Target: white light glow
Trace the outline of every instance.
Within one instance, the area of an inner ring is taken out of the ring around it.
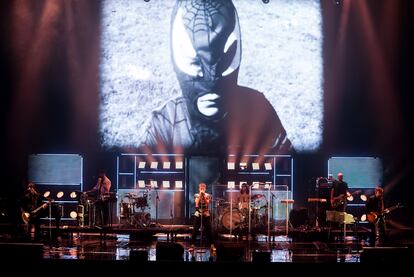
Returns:
[[[145,181],[143,180],[138,180],[138,188],[145,188]]]
[[[183,188],[183,182],[179,180],[176,180],[175,183],[175,187],[176,189],[180,189]]]
[[[163,181],[162,184],[163,188],[170,188],[170,181]]]
[[[163,162],[163,169],[170,169],[171,165],[171,162]]]
[[[140,169],[144,169],[145,168],[146,162],[144,161],[140,161],[138,165],[139,170]]]
[[[176,164],[176,169],[183,169],[183,162],[181,161],[177,161]]]

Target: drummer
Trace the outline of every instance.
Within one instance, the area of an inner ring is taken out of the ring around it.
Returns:
[[[240,193],[238,199],[238,205],[240,210],[248,210],[249,206],[249,194],[250,192],[247,183],[242,183],[240,186]]]

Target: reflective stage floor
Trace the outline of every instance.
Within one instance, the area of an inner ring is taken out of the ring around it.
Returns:
[[[267,268],[273,270],[303,270],[304,265],[323,270],[332,267],[350,270],[365,268],[372,271],[367,265],[374,263],[398,263],[403,264],[413,258],[413,241],[405,234],[394,233],[390,244],[369,248],[368,231],[362,227],[357,230],[347,230],[345,238],[342,231],[325,228],[315,229],[291,229],[288,236],[281,231],[273,230],[267,234],[257,234],[253,236],[241,235],[217,234],[213,246],[200,243],[191,245],[191,226],[182,225],[176,226],[161,225],[153,228],[129,229],[112,226],[112,228],[92,228],[64,227],[58,232],[53,228],[43,227],[42,238],[38,241],[22,237],[11,232],[3,231],[0,236],[1,259],[34,262],[42,267],[35,267],[38,272],[68,269],[72,270],[78,266],[87,271],[122,271],[128,268],[143,270],[159,271],[192,268],[220,271],[222,267],[229,267],[233,270],[244,272]],[[167,268],[162,264],[169,264]]]

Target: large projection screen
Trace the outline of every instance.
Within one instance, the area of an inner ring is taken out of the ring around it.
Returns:
[[[261,1],[243,0],[233,1],[239,17],[242,42],[242,54],[237,84],[260,91],[271,104],[278,115],[295,150],[301,152],[312,152],[318,150],[322,142],[323,122],[323,97],[322,22],[320,2],[316,0],[273,0],[266,4]],[[164,104],[169,99],[180,95],[180,87],[175,74],[171,59],[170,33],[171,29],[171,15],[175,2],[171,0],[143,1],[103,0],[100,79],[101,98],[100,115],[100,131],[103,147],[139,147],[143,141],[144,133],[152,112]],[[247,116],[254,111],[247,111]]]

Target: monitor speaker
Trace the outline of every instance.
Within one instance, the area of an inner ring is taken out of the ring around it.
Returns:
[[[361,263],[374,263],[391,262],[396,263],[407,262],[410,255],[408,247],[365,247],[361,253],[360,258]]]
[[[217,255],[216,261],[221,262],[223,261],[228,262],[228,261],[235,262],[241,262],[243,261],[244,253],[244,246],[239,245],[235,244],[221,244],[216,247]]]
[[[183,261],[184,249],[182,245],[178,243],[168,242],[158,242],[156,246],[156,260],[159,261]]]

